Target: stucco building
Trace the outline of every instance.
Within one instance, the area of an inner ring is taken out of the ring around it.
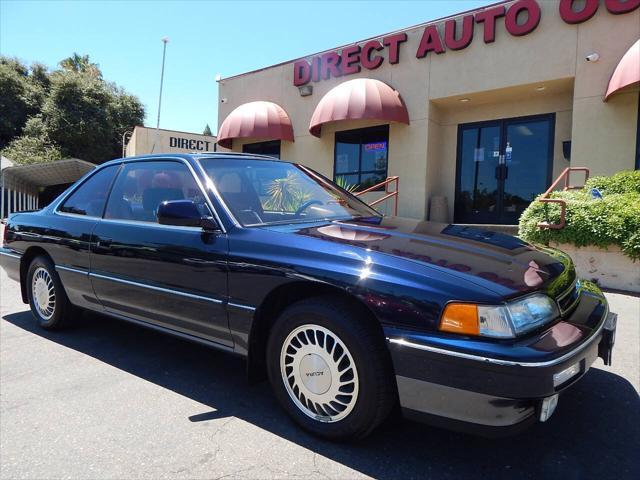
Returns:
[[[212,136],[171,130],[150,128],[141,126],[136,126],[126,146],[125,155],[127,157],[131,156],[158,153],[182,153],[214,151],[216,147],[216,137]]]
[[[522,211],[535,196],[543,192],[566,166],[586,166],[596,175],[637,168],[640,162],[639,130],[640,28],[640,0],[566,1],[519,0],[501,3],[372,38],[219,81],[219,145],[235,150],[276,155],[283,159],[300,161],[331,178],[343,177],[344,183],[368,186],[388,176],[400,176],[399,215],[428,219],[431,199],[445,196],[449,219],[462,223],[514,224]]]

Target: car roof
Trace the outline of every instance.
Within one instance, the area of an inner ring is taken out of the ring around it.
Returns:
[[[165,153],[151,154],[115,159],[104,163],[99,166],[100,168],[106,166],[117,164],[146,160],[161,159],[184,159],[194,161],[204,159],[211,159],[238,158],[238,157],[251,160],[262,161],[266,160],[275,161],[281,161],[284,163],[293,163],[278,159],[278,158],[266,155],[235,152],[195,152],[191,153]]]

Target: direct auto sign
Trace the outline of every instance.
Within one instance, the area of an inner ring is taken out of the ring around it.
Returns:
[[[171,136],[169,139],[169,147],[174,148],[184,149],[192,151],[209,151],[209,146],[212,142],[209,141],[192,139]]]
[[[483,40],[486,45],[495,41],[496,24],[503,16],[506,31],[513,36],[527,35],[536,29],[541,19],[542,13],[538,0],[519,0],[507,6],[499,5],[463,15],[459,25],[454,18],[444,21],[444,33],[435,23],[425,26],[415,57],[419,59],[426,57],[430,51],[440,55],[448,50],[463,50],[473,41],[475,24],[483,24]],[[361,45],[344,46],[340,52],[334,51],[314,56],[308,61],[304,59],[294,62],[293,83],[296,86],[360,72],[362,68],[370,70],[379,68],[385,60],[378,52],[386,51],[386,59],[391,65],[399,63],[402,46],[407,40],[407,34],[403,32],[386,36],[380,40],[370,40]],[[577,24],[588,20],[596,14],[600,4],[599,0],[561,0],[558,4],[558,12],[564,23]],[[605,0],[604,4],[607,11],[612,14],[622,14],[632,12],[640,6],[640,0]]]

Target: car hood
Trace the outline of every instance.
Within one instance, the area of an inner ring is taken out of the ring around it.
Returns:
[[[574,267],[569,257],[558,250],[534,246],[510,235],[461,225],[446,224],[395,217],[372,218],[299,226],[294,225],[266,227],[275,230],[286,230],[290,233],[312,237],[343,245],[347,245],[404,259],[436,269],[445,269],[506,297],[514,296],[529,292],[542,290],[555,298],[572,286],[576,276]]]

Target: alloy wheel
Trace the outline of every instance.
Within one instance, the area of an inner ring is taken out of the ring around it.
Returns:
[[[40,316],[45,320],[49,320],[54,315],[56,300],[55,287],[53,281],[47,269],[39,266],[35,271],[32,278],[32,294],[33,302]]]
[[[317,421],[330,423],[342,420],[353,410],[358,397],[359,382],[357,368],[349,350],[342,340],[331,330],[315,324],[307,324],[295,328],[286,338],[281,348],[280,365],[282,379],[289,396],[301,412]]]

